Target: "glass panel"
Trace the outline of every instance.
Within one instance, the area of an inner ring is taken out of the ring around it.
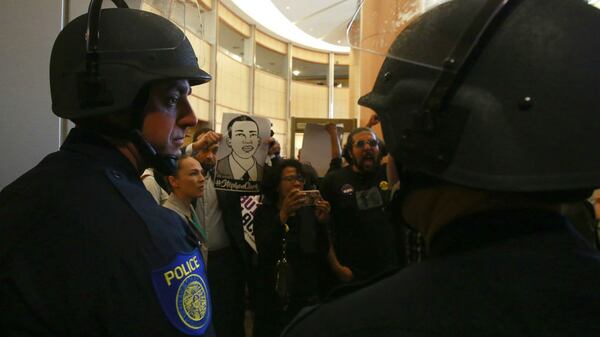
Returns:
[[[226,54],[234,59],[239,62],[243,62],[245,53],[246,39],[243,35],[238,32],[221,20],[219,20],[219,45],[222,51]]]
[[[287,79],[288,69],[287,60],[287,56],[279,53],[258,44],[256,46],[256,67],[261,70],[268,72],[284,79]]]

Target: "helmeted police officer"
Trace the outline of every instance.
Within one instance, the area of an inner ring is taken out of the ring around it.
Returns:
[[[204,264],[197,245],[181,219],[173,212],[158,206],[139,179],[141,171],[148,166],[167,172],[173,169],[187,127],[194,126],[197,121],[188,99],[192,86],[207,82],[212,78],[199,68],[191,45],[181,30],[167,19],[148,12],[126,8],[100,9],[102,1],[93,0],[88,14],[76,18],[61,31],[54,44],[50,64],[52,107],[57,116],[70,119],[76,124],[59,151],[52,154],[0,192],[0,328],[3,336],[149,336],[214,335],[211,323],[211,304]]]
[[[600,129],[600,96],[597,91],[600,78],[597,57],[600,53],[596,30],[600,27],[600,11],[580,0],[462,0],[446,2],[415,18],[398,15],[390,23],[404,28],[390,47],[372,92],[358,102],[375,110],[381,120],[386,143],[399,168],[401,185],[398,204],[405,222],[419,230],[425,238],[428,258],[347,296],[338,298],[306,312],[289,327],[284,336],[600,336],[600,290],[600,256],[579,236],[559,213],[561,203],[583,199],[600,184],[600,157],[592,155]],[[377,52],[377,37],[354,44],[357,49]],[[360,17],[362,26],[367,26],[368,13]],[[392,13],[399,2],[394,1],[386,10]],[[382,36],[391,31],[379,26]]]

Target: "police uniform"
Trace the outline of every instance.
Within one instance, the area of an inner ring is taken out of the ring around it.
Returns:
[[[157,205],[145,188],[132,164],[113,146],[100,137],[83,129],[74,128],[59,151],[48,156],[39,164],[3,190],[0,195],[0,300],[2,311],[0,323],[3,336],[47,335],[68,336],[155,336],[214,335],[211,325],[211,306],[204,265],[196,244],[178,214]]]
[[[283,335],[287,337],[352,336],[423,336],[600,336],[600,293],[597,282],[600,277],[599,254],[588,246],[561,215],[540,211],[520,211],[483,213],[466,217],[447,225],[433,239],[429,258],[422,262],[408,267],[361,290],[308,310],[295,319]]]
[[[397,233],[386,212],[389,196],[389,189],[384,166],[379,167],[375,172],[367,173],[355,173],[350,165],[346,167],[329,173],[322,181],[320,191],[324,199],[331,203],[332,225],[332,235],[337,256],[341,264],[350,268],[353,272],[356,280],[363,280],[388,269],[398,265],[398,251],[403,251],[398,248]]]

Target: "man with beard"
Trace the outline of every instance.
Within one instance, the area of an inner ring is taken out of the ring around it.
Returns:
[[[333,243],[338,259],[342,265],[349,268],[350,276],[345,280],[360,281],[365,280],[379,273],[396,267],[398,263],[396,233],[385,212],[389,199],[389,189],[384,166],[379,165],[380,154],[378,141],[372,129],[362,127],[352,131],[344,148],[345,156],[351,165],[329,173],[323,180],[321,186],[321,193],[324,199],[330,202],[332,209],[332,219],[331,232]]]

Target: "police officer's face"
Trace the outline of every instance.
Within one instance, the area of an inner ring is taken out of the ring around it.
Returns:
[[[201,173],[202,168],[199,162],[195,159],[191,157],[188,157],[181,160],[176,174],[173,179],[170,180],[172,187],[184,196],[188,198],[199,198],[203,196],[205,179]]]
[[[228,145],[230,146],[235,154],[242,158],[250,158],[257,151],[260,144],[260,140],[256,123],[249,121],[239,121],[232,124],[230,132],[231,132],[231,138],[227,140]]]
[[[353,136],[352,156],[354,161],[354,166],[361,171],[372,171],[377,166],[377,162],[379,155],[379,149],[377,140],[374,134],[368,131],[364,131],[358,133]]]
[[[191,89],[187,80],[165,80],[150,87],[148,101],[145,108],[145,115],[142,128],[142,133],[146,140],[161,154],[165,154],[178,155],[184,139],[186,128],[196,126],[197,120],[189,102],[188,97],[191,93]]]

